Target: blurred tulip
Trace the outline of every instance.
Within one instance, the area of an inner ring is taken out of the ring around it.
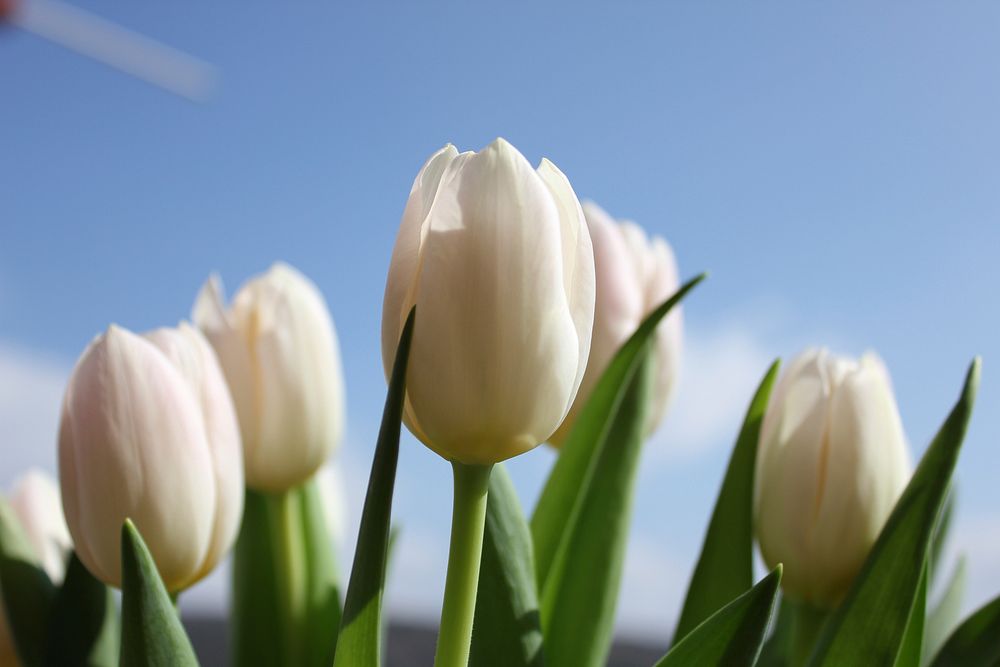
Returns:
[[[59,584],[64,576],[67,558],[73,547],[72,542],[63,514],[59,489],[55,482],[48,474],[36,469],[31,469],[17,480],[9,497],[9,502],[39,560],[40,564],[54,583]]]
[[[338,547],[346,543],[347,519],[346,495],[344,491],[344,483],[339,467],[331,462],[320,468],[315,477],[317,485],[325,523],[329,536]]]
[[[113,325],[89,345],[73,371],[65,396],[59,438],[60,477],[66,518],[79,557],[93,574],[110,585],[120,586],[120,531],[125,518],[131,518],[146,541],[168,590],[178,592],[204,577],[228,551],[236,537],[242,512],[243,492],[242,453],[234,408],[214,354],[200,332],[184,323],[177,330],[161,329],[141,337]]]
[[[673,252],[665,240],[659,237],[649,238],[641,228],[632,222],[615,220],[593,202],[584,202],[583,207],[594,248],[596,276],[596,303],[589,361],[580,389],[568,416],[550,440],[555,445],[562,443],[610,361],[647,315],[679,289],[678,272]],[[647,436],[653,433],[665,416],[679,372],[682,343],[682,311],[677,305],[657,328],[653,352],[655,368],[652,401],[644,429]]]
[[[566,176],[544,158],[536,171],[511,144],[499,138],[482,151],[459,154],[450,144],[433,155],[418,174],[407,202],[391,260],[383,307],[382,348],[386,375],[390,373],[399,336],[412,305],[418,311],[408,367],[405,423],[420,440],[444,458],[466,464],[491,464],[525,452],[545,441],[563,420],[577,392],[587,364],[594,313],[594,273],[593,250],[582,210]]]
[[[776,386],[762,424],[757,462],[755,497],[756,530],[763,557],[769,567],[784,563],[783,587],[789,598],[824,610],[836,606],[847,591],[909,478],[911,466],[903,429],[887,371],[878,356],[868,353],[858,361],[835,357],[823,349],[809,349],[793,361]]]
[[[220,279],[213,275],[201,290],[193,310],[193,318],[215,348],[234,399],[243,438],[247,486],[266,492],[282,492],[309,479],[330,455],[342,437],[345,419],[344,391],[339,348],[333,323],[322,295],[311,281],[288,265],[277,263],[266,273],[247,282],[237,293],[227,311]]]
[[[8,501],[40,563],[54,584],[59,585],[62,581],[68,556],[72,548],[72,542],[63,516],[58,486],[46,473],[36,469],[31,469],[16,481]],[[0,667],[15,667],[20,664],[16,654],[7,621],[2,597],[0,597]]]

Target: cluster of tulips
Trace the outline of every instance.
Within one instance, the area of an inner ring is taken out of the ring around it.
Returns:
[[[594,204],[580,204],[566,176],[546,159],[535,170],[511,144],[499,139],[478,153],[442,148],[420,170],[405,206],[385,288],[381,345],[388,391],[349,579],[339,579],[319,473],[344,432],[344,392],[337,337],[323,297],[309,279],[282,263],[244,285],[227,306],[218,278],[211,278],[196,299],[190,323],[137,335],[113,324],[83,351],[66,388],[59,435],[59,485],[38,473],[27,474],[0,507],[0,665],[197,665],[176,609],[177,599],[232,553],[231,650],[233,664],[241,666],[378,667],[383,649],[382,595],[391,551],[391,510],[401,424],[454,468],[454,502],[450,549],[435,665],[574,667],[605,664],[609,653],[641,447],[665,415],[679,367],[682,323],[679,303],[704,276],[680,284],[671,248],[630,223],[615,221]],[[670,649],[656,665],[996,665],[1000,659],[1000,601],[959,622],[958,585],[935,586],[947,524],[950,481],[977,390],[979,362],[974,360],[957,403],[914,471],[886,368],[872,353],[854,361],[814,348],[799,354],[779,378],[777,362],[765,372],[737,438],[678,621]],[[525,517],[502,462],[546,442],[560,451],[530,519]],[[771,572],[755,583],[755,543]]]

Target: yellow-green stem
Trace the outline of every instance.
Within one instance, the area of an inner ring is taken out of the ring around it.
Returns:
[[[453,462],[454,502],[449,557],[442,614],[434,667],[466,667],[468,662],[482,550],[490,473],[493,465],[477,466]]]
[[[306,595],[302,527],[297,496],[294,489],[268,497],[272,515],[270,525],[272,531],[271,542],[275,550],[276,572],[279,608],[277,614],[284,637],[284,657],[287,665],[296,665],[301,663],[304,648],[301,644],[306,611]]]

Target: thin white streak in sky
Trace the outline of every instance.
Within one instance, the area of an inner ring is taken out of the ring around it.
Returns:
[[[215,68],[210,64],[90,13],[58,0],[30,0],[15,7],[11,20],[17,26],[69,49],[127,73],[165,90],[196,102],[204,101],[213,89],[216,77]]]

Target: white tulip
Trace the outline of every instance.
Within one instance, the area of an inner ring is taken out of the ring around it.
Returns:
[[[613,357],[649,313],[675,293],[679,287],[678,272],[673,252],[665,240],[659,237],[649,238],[640,227],[629,221],[616,222],[602,209],[588,200],[583,206],[594,249],[596,276],[596,304],[589,362],[579,392],[567,418],[550,440],[557,445],[562,443],[597,383]],[[658,326],[655,336],[653,354],[653,396],[643,432],[648,436],[656,430],[666,413],[680,368],[682,343],[682,311],[678,304]]]
[[[405,209],[393,252],[385,293],[382,327],[382,352],[386,374],[390,374],[398,339],[412,305],[418,309],[407,376],[406,424],[421,441],[444,458],[466,464],[491,464],[530,450],[548,438],[566,416],[582,380],[589,353],[594,310],[594,265],[591,241],[580,205],[565,175],[544,158],[536,171],[511,144],[499,138],[480,152],[458,153],[451,144],[435,153],[417,175]]]
[[[96,577],[111,585],[120,586],[120,531],[125,518],[131,518],[147,543],[168,591],[178,591],[203,578],[234,543],[242,514],[243,492],[242,454],[235,411],[215,355],[198,330],[183,323],[178,330],[158,330],[141,337],[114,325],[90,344],[73,371],[65,396],[59,438],[59,466],[66,519],[80,559]]]
[[[220,281],[215,275],[203,287],[194,306],[193,319],[215,348],[234,399],[243,438],[247,485],[260,491],[281,492],[306,481],[327,460],[341,439],[345,423],[344,391],[339,348],[333,322],[321,293],[311,281],[288,265],[277,263],[266,273],[247,282],[237,293],[227,311]]]
[[[845,595],[908,480],[911,468],[904,432],[887,371],[879,358],[869,352],[858,361],[835,357],[823,349],[810,349],[795,358],[776,385],[762,424],[756,470],[755,499],[756,530],[763,558],[769,567],[784,563],[782,585],[788,597],[823,609],[835,606]]]
[[[55,482],[48,474],[36,469],[30,469],[16,481],[8,500],[30,544],[38,558],[39,563],[54,583],[59,584],[64,576],[67,558],[73,546],[63,513],[59,489]]]
[[[62,582],[69,553],[72,549],[72,542],[63,515],[58,487],[49,475],[37,469],[31,469],[17,480],[8,499],[11,507],[38,561],[54,584],[58,585]],[[15,667],[20,664],[7,621],[2,596],[0,596],[0,667]]]

